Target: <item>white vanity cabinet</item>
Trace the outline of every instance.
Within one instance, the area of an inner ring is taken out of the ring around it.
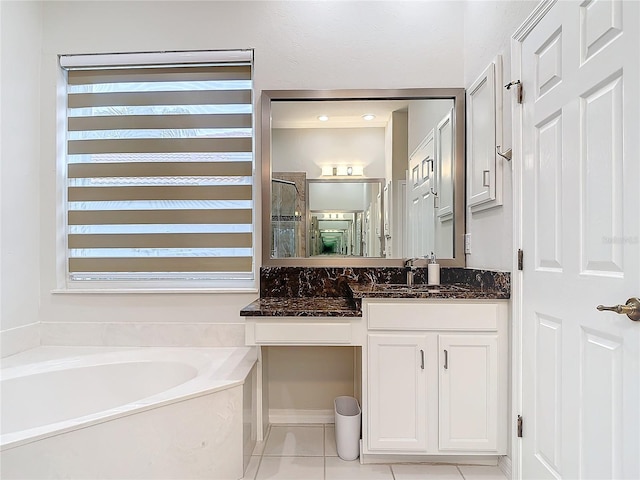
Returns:
[[[460,455],[499,455],[507,453],[507,302],[499,300],[438,300],[398,299],[388,300],[372,299],[365,301],[363,311],[368,329],[363,361],[363,380],[363,446],[365,454]]]

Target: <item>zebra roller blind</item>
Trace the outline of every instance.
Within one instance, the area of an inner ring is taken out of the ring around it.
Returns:
[[[69,280],[253,279],[253,138],[251,61],[201,65],[153,65],[98,68],[72,67],[67,72],[67,224],[68,270]]]

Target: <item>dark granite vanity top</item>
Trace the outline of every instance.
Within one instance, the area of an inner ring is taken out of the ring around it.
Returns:
[[[441,285],[435,286],[426,285],[426,268],[418,268],[415,273],[413,286],[406,286],[406,273],[402,267],[354,268],[262,267],[260,274],[260,298],[243,308],[240,313],[241,316],[293,316],[358,317],[362,315],[361,304],[363,298],[409,298],[432,299],[510,299],[510,274],[505,272],[460,268],[441,268]]]
[[[483,289],[480,287],[468,285],[448,284],[432,285],[420,284],[416,284],[409,286],[402,284],[381,284],[361,285],[355,284],[351,286],[354,299],[375,298],[395,298],[446,299],[500,299],[509,298],[509,294],[496,289]]]
[[[294,298],[272,297],[262,297],[240,310],[242,316],[306,316],[341,317],[354,317],[361,316],[361,309],[357,307],[354,301],[349,298],[313,297]]]

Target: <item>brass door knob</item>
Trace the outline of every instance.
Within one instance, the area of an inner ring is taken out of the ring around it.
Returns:
[[[627,300],[626,304],[624,305],[607,306],[599,305],[595,308],[600,311],[612,311],[618,314],[624,314],[628,316],[632,321],[640,321],[640,300],[634,297]]]

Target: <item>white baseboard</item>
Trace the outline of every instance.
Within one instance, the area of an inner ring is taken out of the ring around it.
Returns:
[[[315,410],[293,409],[269,409],[269,424],[321,424],[334,423],[335,419],[334,412],[333,410]]]
[[[502,456],[499,460],[498,462],[498,466],[500,469],[505,475],[507,479],[512,479],[512,462],[510,457],[506,456]]]
[[[361,458],[360,462],[364,464],[383,464],[406,463],[444,464],[461,465],[470,465],[493,466],[498,465],[498,456],[475,456],[453,455],[412,455],[390,454],[361,454]]]
[[[40,322],[36,322],[30,324],[1,331],[0,334],[0,347],[2,357],[10,356],[39,346],[41,342]]]

